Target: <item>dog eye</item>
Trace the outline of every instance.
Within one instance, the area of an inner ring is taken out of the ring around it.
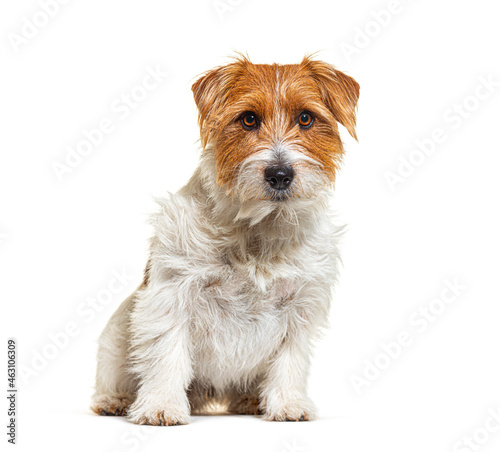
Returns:
[[[306,129],[310,128],[313,122],[313,117],[311,113],[305,111],[300,114],[298,119],[299,125],[301,128]]]
[[[243,126],[246,130],[252,130],[258,127],[258,120],[256,114],[252,112],[245,112],[241,118],[241,122]]]

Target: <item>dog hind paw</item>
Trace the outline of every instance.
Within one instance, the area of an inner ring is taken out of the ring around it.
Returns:
[[[93,411],[99,415],[106,416],[126,416],[129,408],[133,401],[131,397],[127,395],[121,396],[114,396],[102,395],[94,398],[93,402],[91,406],[92,411]]]
[[[228,408],[228,412],[232,414],[247,415],[259,415],[264,414],[259,407],[259,401],[257,397],[244,396],[237,400],[232,401]]]

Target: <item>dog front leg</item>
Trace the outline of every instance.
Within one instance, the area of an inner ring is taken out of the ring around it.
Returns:
[[[188,423],[190,411],[188,398],[186,392],[192,377],[192,370],[190,354],[189,327],[186,312],[172,304],[168,305],[165,302],[166,293],[148,294],[146,290],[145,296],[131,317],[133,370],[139,381],[139,387],[136,400],[130,408],[128,417],[133,423],[155,425],[175,425]]]
[[[305,329],[298,334],[287,336],[270,363],[261,386],[261,408],[264,412],[264,419],[272,421],[306,421],[314,418],[315,408],[307,395],[307,380],[309,372],[311,347],[309,337]]]

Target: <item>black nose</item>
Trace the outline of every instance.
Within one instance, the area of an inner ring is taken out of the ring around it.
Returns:
[[[294,174],[293,168],[290,166],[270,166],[265,169],[264,176],[269,185],[274,189],[279,190],[283,190],[288,188],[293,180]]]

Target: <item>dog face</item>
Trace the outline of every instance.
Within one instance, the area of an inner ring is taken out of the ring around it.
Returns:
[[[356,81],[326,63],[306,57],[299,65],[275,65],[253,64],[243,57],[230,64],[210,71],[196,81],[192,88],[199,111],[199,119],[202,147],[214,150],[217,170],[217,183],[239,197],[241,201],[262,200],[281,202],[298,198],[312,198],[329,186],[334,180],[343,152],[337,124],[342,124],[355,139],[355,111],[359,93],[359,86]]]

